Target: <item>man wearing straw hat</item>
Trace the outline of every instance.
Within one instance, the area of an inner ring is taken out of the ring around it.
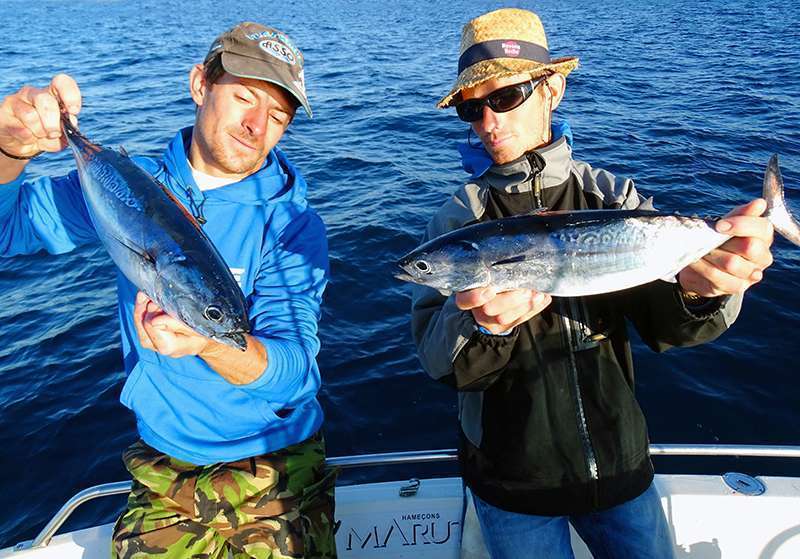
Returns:
[[[759,199],[736,209],[716,226],[734,238],[680,272],[677,283],[658,281],[634,289],[594,297],[556,298],[524,288],[499,293],[491,286],[445,296],[430,288],[414,285],[412,312],[413,331],[421,362],[431,376],[459,390],[460,458],[463,478],[471,490],[487,547],[494,558],[572,557],[568,527],[571,522],[596,557],[673,558],[673,547],[653,478],[645,420],[634,396],[632,357],[625,321],[632,322],[644,342],[655,351],[707,342],[719,336],[736,319],[744,290],[758,281],[771,261],[772,228],[764,217],[765,202]],[[469,123],[479,143],[460,146],[465,169],[473,175],[428,223],[425,240],[470,223],[527,213],[539,207],[555,210],[648,208],[631,182],[571,158],[571,133],[566,125],[552,122],[552,114],[564,96],[567,75],[578,66],[578,58],[551,58],[542,24],[536,14],[520,9],[500,9],[471,20],[463,29],[457,83],[439,103],[440,108],[455,106],[460,119]]]

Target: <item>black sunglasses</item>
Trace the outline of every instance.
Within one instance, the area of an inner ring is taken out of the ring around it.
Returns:
[[[458,116],[464,122],[474,122],[480,120],[483,115],[483,106],[487,105],[494,113],[502,113],[510,111],[516,108],[529,98],[537,86],[546,80],[548,76],[544,76],[536,80],[533,80],[500,88],[483,98],[470,99],[459,103],[455,106]]]

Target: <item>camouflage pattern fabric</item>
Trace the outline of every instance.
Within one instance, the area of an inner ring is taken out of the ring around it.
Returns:
[[[115,524],[111,556],[116,559],[176,559],[180,558],[233,559],[336,558],[333,521],[335,470],[326,471],[324,464],[324,441],[319,433],[306,441],[269,454],[235,462],[198,466],[172,458],[139,441],[126,450],[122,459],[134,479],[127,509]]]

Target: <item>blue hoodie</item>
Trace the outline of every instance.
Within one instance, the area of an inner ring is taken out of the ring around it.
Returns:
[[[173,457],[196,464],[232,461],[274,451],[306,439],[321,427],[323,415],[316,397],[321,381],[315,357],[319,349],[317,330],[322,294],[328,279],[327,241],[323,222],[305,201],[307,183],[279,149],[273,148],[261,170],[239,182],[203,192],[195,184],[187,158],[192,128],[179,131],[161,160],[138,157],[134,161],[166,185],[187,208],[201,203],[206,222],[203,227],[238,280],[247,300],[251,331],[266,347],[269,363],[261,376],[250,384],[237,386],[226,381],[198,357],[170,358],[140,347],[131,315],[137,288],[118,272],[119,312],[125,368],[128,375],[120,400],[136,414],[139,433],[147,444]],[[66,176],[26,181],[24,174],[10,184],[0,186],[0,256],[26,255],[43,249],[55,254],[71,251],[76,246],[97,240],[75,170]]]

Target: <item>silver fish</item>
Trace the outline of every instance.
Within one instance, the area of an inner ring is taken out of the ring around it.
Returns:
[[[126,154],[104,148],[88,140],[73,125],[62,108],[62,126],[76,161],[82,190],[90,216],[100,239],[115,263],[128,279],[169,314],[202,335],[243,350],[247,347],[245,333],[250,332],[244,296],[227,265],[195,219],[167,189],[134,163]]]
[[[443,292],[455,292],[491,285],[500,290],[528,288],[558,296],[571,297],[613,292],[661,279],[673,278],[680,270],[731,238],[714,230],[717,219],[690,217],[658,212],[637,210],[590,210],[586,211],[544,211],[536,214],[505,218],[472,225],[452,231],[425,243],[398,261],[403,271],[395,276],[403,280],[435,288]],[[769,205],[765,215],[781,234],[796,245],[800,245],[800,224],[788,211],[784,203],[782,182],[776,154],[769,161],[764,180],[763,195]]]

